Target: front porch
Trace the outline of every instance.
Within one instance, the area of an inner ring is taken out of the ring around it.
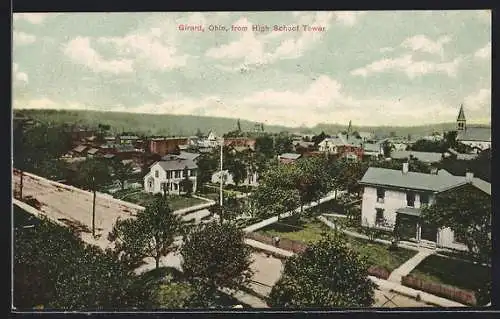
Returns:
[[[439,239],[439,231],[437,227],[426,223],[421,219],[421,210],[417,208],[406,207],[396,210],[396,222],[394,226],[395,234],[401,240],[415,242],[434,249],[438,247]]]

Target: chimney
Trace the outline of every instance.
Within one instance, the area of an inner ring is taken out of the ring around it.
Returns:
[[[465,175],[465,178],[467,183],[471,183],[474,177],[474,173],[469,171],[467,171]]]
[[[403,174],[407,174],[409,170],[409,163],[407,162],[405,163],[403,163],[402,172]]]

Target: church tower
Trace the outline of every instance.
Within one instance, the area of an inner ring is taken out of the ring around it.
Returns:
[[[465,131],[466,129],[466,119],[464,114],[463,105],[464,104],[461,104],[459,112],[457,119],[457,131]]]

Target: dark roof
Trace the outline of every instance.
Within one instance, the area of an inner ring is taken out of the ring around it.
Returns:
[[[457,121],[463,121],[467,120],[465,118],[463,107],[463,105],[461,105],[457,119]]]
[[[464,176],[456,176],[444,174],[427,174],[415,172],[410,172],[403,174],[401,170],[395,170],[382,168],[370,167],[365,174],[359,183],[367,185],[377,185],[419,190],[424,190],[436,192],[440,192],[466,184],[466,180]]]
[[[195,169],[199,167],[191,160],[183,159],[176,158],[178,159],[170,160],[164,160],[157,162],[165,171],[179,170],[183,170],[187,165],[188,169]]]
[[[491,142],[491,128],[489,127],[466,127],[466,129],[461,131],[458,131],[457,136],[457,140],[460,141],[474,141]]]
[[[180,152],[179,156],[178,157],[189,160],[195,161],[200,155],[201,154],[196,153],[184,152]]]
[[[391,158],[396,159],[402,159],[409,158],[411,154],[412,156],[420,161],[428,163],[433,163],[441,161],[442,157],[441,153],[428,152],[406,151],[396,151],[396,150],[391,152]]]

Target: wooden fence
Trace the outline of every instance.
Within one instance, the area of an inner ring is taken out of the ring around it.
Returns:
[[[280,238],[280,241],[277,247],[284,250],[290,251],[297,254],[301,253],[307,249],[307,244],[299,241],[296,241],[284,238]],[[369,275],[375,276],[375,277],[383,279],[387,279],[390,275],[390,271],[383,267],[373,265],[369,267],[368,271]],[[246,235],[246,237],[269,245],[274,245],[273,238],[262,234],[251,232]]]
[[[461,289],[453,286],[445,285],[428,281],[423,280],[412,275],[409,275],[402,277],[402,284],[409,287],[426,292],[472,306],[477,306],[476,294],[472,291]]]

